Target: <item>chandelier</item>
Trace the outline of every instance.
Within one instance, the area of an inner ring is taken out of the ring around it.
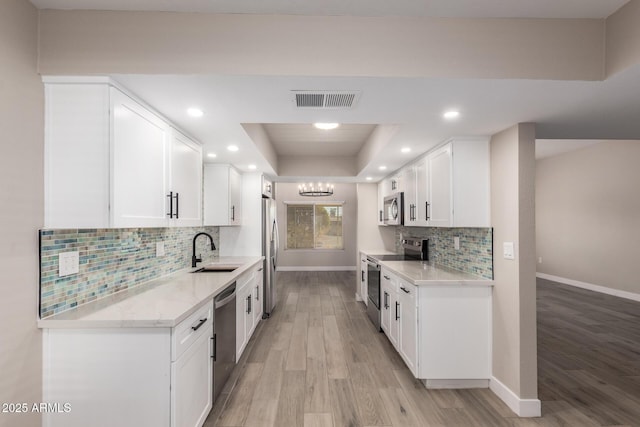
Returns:
[[[327,183],[326,184],[320,183],[314,184],[312,183],[306,184],[307,183],[298,185],[299,195],[304,196],[318,197],[321,196],[328,196],[333,195],[334,185]]]

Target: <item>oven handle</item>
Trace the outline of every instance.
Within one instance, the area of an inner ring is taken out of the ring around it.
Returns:
[[[369,258],[367,258],[367,262],[368,266],[374,267],[376,270],[380,270],[381,269],[380,265],[379,265],[373,260]]]

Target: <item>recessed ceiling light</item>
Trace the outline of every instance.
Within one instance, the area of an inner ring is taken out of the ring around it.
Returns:
[[[453,119],[458,118],[460,114],[459,111],[451,110],[450,111],[446,111],[443,115],[444,118],[447,119]]]
[[[227,148],[228,151],[235,152],[239,150],[239,148],[235,145],[229,145]]]
[[[402,153],[409,153],[411,150],[411,148],[409,147],[403,147],[401,150]]]
[[[387,167],[383,165],[384,166],[379,166],[379,170],[386,170],[387,168]]]
[[[367,176],[366,179],[367,181],[371,181],[372,179],[372,177],[371,176]]]
[[[254,170],[258,167],[254,164],[250,164],[249,166],[248,164],[248,169],[253,170]]]
[[[341,124],[337,123],[314,123],[314,125],[317,129],[328,130],[336,129]]]
[[[201,109],[193,107],[187,109],[187,113],[192,117],[194,117],[198,118],[203,116],[204,114],[204,113]]]
[[[218,156],[215,153],[211,152],[206,155],[211,158],[215,158]]]

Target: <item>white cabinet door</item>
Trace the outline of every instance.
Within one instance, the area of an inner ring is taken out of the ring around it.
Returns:
[[[416,178],[415,180],[416,184],[416,210],[415,214],[416,218],[413,225],[418,226],[428,226],[427,214],[428,190],[428,163],[426,159],[422,159],[417,163],[415,164]]]
[[[230,165],[224,164],[205,164],[204,169],[204,225],[215,226],[219,226],[240,225],[242,212],[242,175],[234,168]]]
[[[229,225],[240,225],[242,217],[242,176],[235,168],[229,168],[229,210]]]
[[[201,335],[177,361],[172,363],[172,384],[171,391],[172,409],[171,413],[172,427],[198,427],[202,426],[212,407],[212,371],[213,367],[211,355],[211,338],[214,333],[210,325],[210,331]]]
[[[263,310],[263,282],[264,278],[263,271],[264,273],[263,267],[259,267],[256,272],[256,276],[254,290],[254,303],[253,310],[254,314],[253,331],[262,318]]]
[[[360,296],[365,304],[368,305],[368,275],[367,277],[368,271],[368,267],[367,258],[365,254],[361,254],[360,263],[360,283],[359,290]]]
[[[381,328],[387,334],[388,338],[390,334],[391,316],[391,288],[389,279],[387,279],[381,274],[380,305],[381,317]]]
[[[441,226],[446,227],[451,226],[452,220],[452,157],[451,144],[449,143],[433,152],[427,156],[428,190],[427,210],[426,214],[429,226]]]
[[[383,216],[384,210],[384,197],[386,196],[385,191],[385,181],[380,181],[378,184],[378,210],[377,219],[378,225],[384,225],[384,220]]]
[[[410,370],[415,376],[417,373],[417,288],[413,285],[401,280],[399,283],[398,300],[399,306],[399,352]]]
[[[170,225],[181,226],[202,226],[202,147],[173,128],[170,149],[170,183],[169,187],[175,198],[173,207],[175,218]]]
[[[416,169],[414,165],[410,165],[402,170],[401,178],[401,182],[403,186],[404,196],[404,226],[416,226],[417,214]]]
[[[112,226],[118,227],[168,226],[168,180],[165,172],[169,127],[165,122],[129,97],[112,87],[111,95],[113,118],[112,155],[113,159],[112,188]]]

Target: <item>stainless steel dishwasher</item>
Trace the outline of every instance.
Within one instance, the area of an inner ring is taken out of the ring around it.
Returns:
[[[215,402],[225,385],[235,365],[236,341],[236,282],[229,286],[219,295],[214,300],[214,349],[213,356],[214,360],[213,379],[213,402]]]

